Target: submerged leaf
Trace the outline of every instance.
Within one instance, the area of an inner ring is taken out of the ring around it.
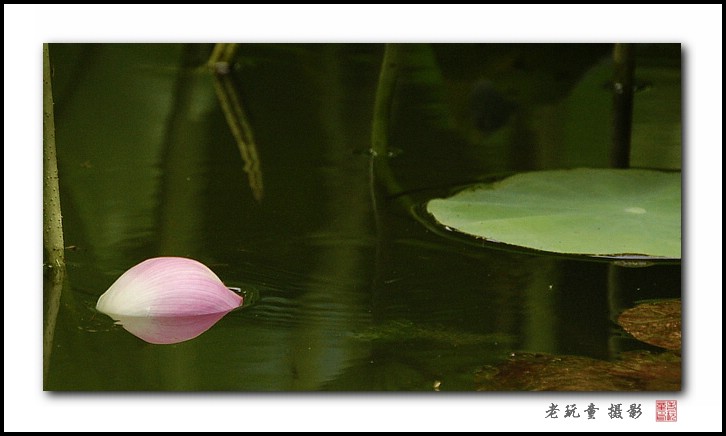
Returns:
[[[657,257],[675,259],[681,258],[681,173],[628,169],[574,169],[533,172],[515,175],[494,184],[481,185],[463,191],[447,199],[435,199],[428,202],[427,209],[440,224],[464,233],[491,241],[551,252],[614,257]]]
[[[514,336],[503,333],[490,333],[486,334],[461,331],[437,325],[420,325],[407,320],[393,320],[360,332],[353,333],[351,337],[362,340],[397,342],[395,341],[410,341],[414,340],[440,342],[456,346],[475,345],[488,345],[509,344],[514,342]]]
[[[643,303],[625,311],[618,317],[618,324],[635,338],[649,344],[672,350],[681,350],[681,303],[680,299]]]
[[[194,260],[176,257],[161,257],[146,260],[125,272],[98,300],[97,309],[114,319],[128,331],[141,339],[154,344],[172,344],[195,338],[207,330],[229,312],[242,305],[243,298],[226,287],[221,281],[209,268]]]
[[[513,353],[509,360],[495,367],[487,366],[478,371],[476,375],[477,390],[484,391],[671,391],[680,390],[681,382],[681,357],[671,353],[654,354],[644,351],[624,352],[619,360],[611,362],[579,356],[553,355],[534,353]]]

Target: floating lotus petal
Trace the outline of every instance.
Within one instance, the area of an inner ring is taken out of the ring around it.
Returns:
[[[156,344],[172,344],[195,338],[207,330],[229,312],[242,305],[243,298],[226,287],[218,277],[208,268],[195,260],[177,257],[161,257],[146,260],[128,270],[99,298],[96,309],[114,319],[128,331],[145,341]]]

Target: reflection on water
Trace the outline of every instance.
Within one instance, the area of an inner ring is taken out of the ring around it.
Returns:
[[[610,360],[621,350],[643,348],[620,331],[611,318],[640,298],[680,296],[680,265],[621,269],[613,273],[609,264],[502,251],[462,244],[431,232],[390,196],[380,194],[373,208],[368,150],[374,96],[382,52],[382,45],[258,45],[242,45],[234,72],[257,142],[265,185],[265,199],[254,201],[235,142],[216,100],[211,78],[202,67],[210,47],[170,45],[52,45],[51,52],[58,92],[56,120],[62,203],[67,244],[79,247],[68,254],[68,271],[59,314],[46,390],[474,390],[477,370],[504,361],[513,350],[579,355]],[[412,61],[404,71],[393,109],[391,146],[402,151],[390,164],[403,189],[425,199],[428,189],[452,186],[496,173],[557,166],[555,161],[582,162],[582,146],[558,142],[586,137],[588,130],[565,130],[582,112],[605,113],[603,107],[579,106],[590,82],[594,92],[603,93],[602,82],[586,76],[608,53],[600,48],[565,75],[560,60],[529,62],[527,46],[509,52],[497,46],[484,47],[475,62],[451,45],[413,45],[406,47]],[[158,256],[185,256],[203,261],[229,286],[237,286],[255,295],[254,302],[222,319],[216,326],[192,341],[168,346],[145,344],[93,310],[97,298],[125,270],[144,259]],[[485,135],[466,113],[470,90],[485,79],[517,107],[506,117],[490,113]],[[608,141],[592,137],[593,148]],[[597,160],[599,150],[584,159]],[[590,123],[609,123],[596,117]]]

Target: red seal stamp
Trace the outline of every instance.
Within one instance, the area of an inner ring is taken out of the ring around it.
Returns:
[[[677,422],[677,400],[656,400],[656,422]]]

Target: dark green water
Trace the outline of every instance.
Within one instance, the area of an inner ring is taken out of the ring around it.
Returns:
[[[454,187],[498,174],[527,170],[584,166],[605,167],[611,139],[610,45],[408,45],[392,111],[390,143],[398,154],[389,161],[401,191],[372,193],[369,150],[373,106],[383,47],[377,44],[241,45],[232,73],[251,123],[258,149],[265,196],[259,202],[254,199],[242,159],[215,94],[211,75],[203,65],[212,49],[210,45],[54,45],[50,47],[53,68],[59,175],[68,267],[45,385],[46,390],[227,390],[250,391],[325,390],[434,390],[472,390],[477,369],[503,361],[514,350],[614,359],[621,350],[648,348],[630,338],[611,320],[636,300],[681,296],[681,265],[624,268],[597,262],[472,246],[432,232],[398,201],[403,195],[418,202],[447,193]],[[227,316],[201,337],[176,345],[152,345],[135,338],[94,309],[97,299],[121,273],[144,259],[159,256],[186,256],[207,264],[227,285],[245,288],[251,304]],[[680,46],[646,45],[639,50],[631,161],[634,167],[680,169]]]

